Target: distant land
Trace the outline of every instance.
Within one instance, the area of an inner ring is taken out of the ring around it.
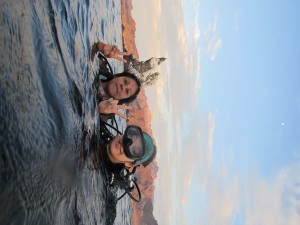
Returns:
[[[157,222],[153,214],[153,203],[155,186],[154,185],[154,181],[157,177],[158,167],[156,160],[145,168],[141,167],[137,170],[136,175],[139,181],[139,186],[142,192],[142,201],[138,203],[131,201],[132,208],[132,225],[157,225]],[[147,97],[143,88],[137,97],[138,98],[129,105],[133,107],[128,113],[129,120],[128,124],[134,124],[138,125],[146,132],[153,137],[151,126],[151,112],[147,102]],[[122,0],[122,19],[123,41],[123,48],[127,51],[133,54],[133,57],[138,60],[139,56],[138,51],[136,47],[135,40],[136,23],[132,17],[131,12],[133,8],[131,0]]]

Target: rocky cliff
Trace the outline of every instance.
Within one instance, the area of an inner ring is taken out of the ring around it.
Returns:
[[[157,176],[158,167],[155,159],[152,163],[145,168],[141,166],[141,167],[137,169],[136,175],[139,182],[139,186],[142,192],[142,200],[140,203],[132,202],[132,225],[156,225],[157,223],[153,215],[153,208],[154,188],[155,190],[154,181]],[[129,120],[127,124],[133,124],[138,125],[146,132],[152,137],[151,122],[151,112],[147,102],[147,97],[146,97],[144,89],[142,89],[138,96],[136,100],[131,103],[132,108],[127,115]],[[132,53],[135,59],[138,59],[138,52],[135,43],[135,35],[136,25],[134,20],[131,15],[132,7],[133,9],[131,0],[122,0],[122,17],[123,39],[123,46],[127,51]]]
[[[151,112],[147,102],[147,98],[145,94],[145,90],[142,88],[139,94],[135,100],[128,105],[132,107],[132,109],[127,113],[128,119],[128,123],[130,124],[134,124],[139,126],[147,133],[151,136],[152,136],[151,122]]]
[[[157,224],[157,223],[153,215],[153,208],[145,207],[148,204],[153,205],[153,199],[155,186],[154,185],[154,181],[157,176],[158,168],[156,160],[155,160],[145,168],[142,166],[137,169],[136,176],[139,182],[138,183],[140,188],[142,192],[142,201],[138,203],[134,202],[131,203],[132,207],[132,225],[144,225]],[[138,96],[136,100],[129,104],[132,108],[127,115],[129,120],[127,124],[133,124],[138,125],[146,132],[152,137],[151,122],[151,112],[147,103],[147,98],[144,89],[142,89]]]
[[[135,38],[136,24],[133,18],[132,17],[131,12],[133,8],[131,0],[122,0],[122,19],[123,39],[123,45],[124,49],[132,54],[135,59],[138,59],[139,57],[135,42]]]

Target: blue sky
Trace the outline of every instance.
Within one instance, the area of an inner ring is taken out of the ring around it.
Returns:
[[[204,1],[161,1],[157,0],[142,2],[133,0],[133,13],[137,26],[137,46],[142,60],[155,56],[163,56],[169,59],[160,66],[162,77],[155,86],[147,89],[148,100],[152,111],[152,127],[159,149],[157,158],[160,170],[156,184],[155,203],[155,215],[160,224],[299,224],[300,218],[300,138],[300,17],[299,12],[300,2],[294,1]]]
[[[234,169],[256,166],[266,177],[274,175],[274,172],[292,160],[299,149],[300,125],[299,114],[300,94],[300,42],[300,25],[298,11],[300,3],[285,2],[281,1],[279,3],[271,2],[252,1],[247,3],[237,2],[231,5],[223,1],[203,1],[204,8],[200,8],[200,17],[204,19],[200,25],[200,30],[205,29],[207,21],[201,15],[207,15],[208,19],[218,15],[219,23],[218,35],[222,38],[222,46],[218,53],[218,58],[211,63],[208,58],[203,57],[201,74],[205,74],[202,80],[202,87],[199,94],[202,101],[206,108],[216,112],[215,121],[218,125],[214,131],[215,149],[232,149],[237,157]]]

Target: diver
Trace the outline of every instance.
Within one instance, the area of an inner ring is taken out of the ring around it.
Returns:
[[[133,200],[139,202],[142,198],[138,185],[137,180],[134,174],[138,167],[142,166],[145,167],[150,164],[156,155],[156,147],[153,139],[138,126],[132,125],[127,126],[123,135],[118,129],[116,120],[115,122],[115,128],[112,123],[108,123],[108,119],[114,119],[113,113],[125,119],[127,117],[120,113],[119,109],[129,110],[131,107],[122,104],[131,102],[135,99],[141,88],[141,84],[137,77],[129,73],[124,72],[120,74],[113,75],[112,69],[105,56],[114,58],[120,51],[114,46],[104,44],[99,41],[97,46],[92,48],[92,56],[97,56],[99,60],[99,67],[101,67],[94,80],[94,90],[95,100],[99,108],[100,115],[96,115],[99,121],[95,123],[93,129],[83,130],[83,134],[81,142],[82,146],[80,154],[81,164],[82,168],[86,167],[99,173],[102,182],[102,187],[105,187],[101,195],[104,199],[106,224],[113,224],[117,213],[116,208],[117,202],[127,194]],[[76,192],[74,208],[74,219],[77,225],[82,223],[82,209],[81,205],[82,197],[76,197],[82,195],[80,191]],[[117,190],[123,191],[122,195],[118,194]]]
[[[89,151],[91,168],[96,171],[100,171],[102,175],[105,179],[103,179],[103,186],[106,187],[106,192],[104,192],[105,200],[106,220],[106,224],[113,224],[117,212],[116,207],[118,201],[127,194],[133,201],[140,202],[142,198],[141,192],[137,183],[137,180],[134,174],[137,168],[142,165],[144,167],[148,166],[156,156],[156,147],[152,138],[147,133],[143,132],[139,126],[128,125],[123,135],[118,135],[113,137],[111,133],[108,133],[102,130],[100,135],[93,135],[91,139]],[[80,214],[76,206],[75,214],[76,220],[80,220]],[[118,196],[117,191],[119,189],[124,192],[121,196]]]
[[[100,62],[100,69],[96,76],[95,83],[97,94],[98,105],[100,114],[115,114],[125,119],[127,117],[118,111],[120,109],[130,109],[131,107],[121,105],[132,102],[136,98],[140,91],[141,87],[141,83],[137,77],[133,74],[126,72],[119,73],[114,75],[111,67],[106,58],[114,58],[122,62],[126,62],[127,61],[118,55],[130,55],[130,53],[122,52],[114,45],[109,45],[99,41],[92,46],[92,53],[91,51],[92,60],[96,55]]]
[[[139,188],[137,180],[134,174],[138,167],[146,167],[152,162],[156,155],[156,146],[154,140],[138,126],[134,125],[128,125],[122,135],[118,131],[118,135],[113,135],[110,128],[102,121],[99,130],[90,136],[88,132],[85,132],[82,143],[83,147],[81,151],[81,168],[85,167],[98,173],[102,178],[102,187],[104,187],[103,197],[105,208],[105,224],[113,224],[116,217],[117,212],[116,208],[119,200],[127,194],[133,201],[140,202],[142,198],[141,192]],[[76,193],[74,209],[74,219],[78,225],[82,223],[82,210],[81,203],[77,204],[77,195]],[[121,193],[117,191],[121,189]]]
[[[118,111],[120,108],[126,110],[132,108],[121,104],[128,103],[134,100],[139,92],[141,87],[141,83],[135,75],[125,72],[119,74],[113,75],[112,69],[106,57],[113,58],[125,62],[127,61],[119,56],[130,55],[130,53],[122,52],[114,45],[109,45],[102,42],[96,42],[92,48],[92,59],[96,56],[98,57],[100,69],[96,77],[94,82],[96,89],[95,97],[96,97],[100,113],[99,122],[99,132],[96,131],[92,137],[92,141],[95,146],[91,152],[95,169],[100,165],[105,165],[105,171],[109,171],[110,180],[110,184],[114,184],[118,183],[121,174],[133,175],[136,169],[140,165],[146,166],[152,161],[156,154],[156,148],[151,137],[142,131],[140,127],[132,125],[127,126],[124,135],[118,130],[117,123],[113,115],[109,118],[115,121],[116,128],[106,121],[109,119],[105,115],[115,114],[125,119],[127,117]],[[111,131],[113,128],[120,136],[114,136]],[[132,183],[135,183],[130,181],[131,188],[133,188]],[[123,186],[121,188],[126,190],[127,188]]]
[[[125,130],[123,135],[113,136],[104,124],[101,124],[100,136],[92,136],[92,146],[90,154],[92,159],[93,167],[96,169],[100,169],[107,177],[109,185],[118,187],[127,191],[134,188],[134,180],[130,180],[128,176],[130,175],[134,175],[135,170],[141,165],[145,167],[150,164],[156,155],[156,147],[152,138],[138,126],[134,125],[128,125]],[[125,177],[129,179],[124,183],[122,179]]]

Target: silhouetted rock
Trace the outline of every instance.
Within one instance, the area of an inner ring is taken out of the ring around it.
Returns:
[[[139,61],[135,59],[131,55],[126,58],[128,62],[124,64],[124,69],[129,72],[135,75],[139,78],[141,82],[143,87],[149,86],[155,84],[160,75],[158,71],[158,67],[162,62],[166,60],[166,58],[157,58],[153,57],[145,61]]]
[[[142,219],[142,225],[144,224],[149,225],[158,225],[157,221],[156,220],[153,215],[153,209],[154,211],[153,205],[153,201],[150,199],[148,199],[144,206],[144,210],[143,208],[144,213]]]
[[[145,61],[139,61],[133,58],[129,58],[129,60],[126,64],[125,62],[125,70],[129,70],[131,67],[138,71],[138,72],[142,74],[150,71],[157,68],[162,62],[166,60],[166,58],[157,58],[153,57]]]

